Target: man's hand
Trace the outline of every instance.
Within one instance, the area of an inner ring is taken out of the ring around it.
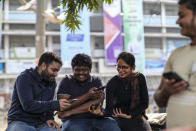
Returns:
[[[175,82],[175,80],[174,79],[170,80],[166,79],[163,78],[162,85],[162,91],[168,94],[169,96],[180,92],[184,90],[186,88],[187,84],[185,81]]]
[[[131,118],[131,115],[129,115],[122,113],[121,109],[119,108],[120,109],[115,108],[117,109],[113,109],[113,115],[111,116],[115,117],[119,117],[129,119]]]
[[[158,89],[156,91],[154,95],[154,99],[158,106],[161,107],[167,107],[167,104],[170,96],[174,94],[178,93],[182,91],[186,88],[187,84],[185,81],[176,82],[174,79],[169,80],[163,77],[162,78],[162,79]]]
[[[60,111],[63,111],[69,108],[71,105],[69,101],[70,100],[64,99],[60,99],[59,102],[60,107]]]
[[[60,130],[60,128],[58,124],[53,120],[47,120],[46,122],[48,126],[48,127],[57,128],[55,129]]]
[[[97,103],[95,104],[92,104],[88,109],[88,111],[93,114],[100,116],[103,116],[104,114],[101,110],[101,103]],[[97,104],[98,104],[99,105],[95,105]]]
[[[88,94],[89,98],[93,99],[97,99],[101,97],[102,97],[103,93],[103,91],[101,90],[98,91],[97,88],[94,87],[92,88],[88,91]]]

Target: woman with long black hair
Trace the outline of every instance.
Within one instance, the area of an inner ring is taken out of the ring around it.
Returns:
[[[107,85],[106,86],[106,104],[105,115],[113,116],[117,121],[122,131],[150,131],[151,129],[149,123],[147,122],[147,118],[145,114],[145,111],[148,107],[149,99],[147,87],[145,78],[143,74],[138,72],[134,72],[135,66],[135,59],[134,55],[128,52],[124,52],[120,53],[117,59],[117,63],[116,67],[118,72],[118,75],[116,75],[108,81]]]

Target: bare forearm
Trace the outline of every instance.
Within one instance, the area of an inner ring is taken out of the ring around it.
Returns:
[[[72,114],[71,112],[72,116],[74,114],[79,114],[88,112],[88,109],[91,105],[96,103],[100,101],[98,100],[93,100],[91,101],[90,101],[84,104],[73,109],[71,109]]]
[[[78,107],[76,106],[81,105],[86,102],[89,98],[88,94],[83,94],[85,95],[80,96],[74,99],[78,99],[72,103],[70,107],[63,111],[68,111],[73,108]]]
[[[155,93],[154,96],[154,98],[156,102],[159,107],[166,107],[169,99],[170,95],[162,89],[158,89]]]
[[[71,109],[63,112],[62,117],[64,118],[69,116],[72,115],[80,114],[88,112],[88,108],[93,104],[97,103],[98,102],[102,102],[102,100],[100,99],[95,99],[97,100],[92,100],[81,105],[77,107]]]
[[[72,109],[79,106],[85,104],[83,105],[87,105],[84,103],[88,103],[90,100],[90,102],[93,101],[97,101],[97,100],[101,102],[103,102],[104,98],[104,93],[101,91],[95,91],[94,95],[93,95],[89,93],[87,93],[83,95],[76,98],[77,100],[75,101],[71,104],[70,108],[69,108],[66,110]]]

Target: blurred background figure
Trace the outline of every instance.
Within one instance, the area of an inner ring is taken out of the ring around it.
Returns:
[[[35,13],[36,9],[36,0],[31,0],[28,2],[25,0],[19,0],[19,1],[21,5],[21,6],[17,8],[17,10],[22,11],[33,10]]]
[[[183,80],[177,82],[176,78],[168,79],[164,77],[162,79],[158,89],[155,94],[154,97],[155,100],[160,107],[167,107],[167,122],[166,124],[168,128],[181,128],[185,127],[196,128],[196,123],[195,125],[196,117],[195,111],[196,107],[196,56],[196,4],[196,0],[179,0],[179,8],[177,24],[181,27],[181,34],[190,38],[191,40],[190,44],[181,47],[174,50],[167,61],[164,72],[176,72]]]
[[[55,9],[47,9],[46,11],[45,9],[43,16],[50,22],[54,24],[61,24],[65,18],[65,17],[64,13],[61,13],[61,14],[57,16],[56,11],[55,13]]]

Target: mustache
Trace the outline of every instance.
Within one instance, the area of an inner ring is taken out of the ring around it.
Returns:
[[[50,75],[49,78],[55,78],[57,76],[54,75]]]

